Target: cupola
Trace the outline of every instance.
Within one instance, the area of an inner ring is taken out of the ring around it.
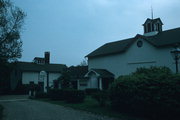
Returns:
[[[160,18],[152,19],[148,18],[143,25],[144,27],[144,36],[151,36],[155,35],[160,32],[162,32],[162,26],[163,24]]]

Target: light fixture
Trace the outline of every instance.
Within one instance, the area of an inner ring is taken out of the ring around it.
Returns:
[[[180,49],[176,47],[175,49],[171,51],[171,54],[174,60],[175,60],[176,68],[176,73],[178,73],[179,72],[178,67],[178,61],[180,57]]]

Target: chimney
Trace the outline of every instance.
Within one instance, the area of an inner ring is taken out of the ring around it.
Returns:
[[[45,64],[49,64],[50,62],[50,52],[45,52],[44,55],[45,60]]]

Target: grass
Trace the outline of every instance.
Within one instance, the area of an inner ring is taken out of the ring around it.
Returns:
[[[73,104],[67,103],[64,101],[54,101],[47,99],[39,99],[39,100],[50,103],[60,105],[66,107],[71,107],[71,108],[85,111],[90,112],[96,114],[104,115],[106,116],[119,118],[125,120],[145,120],[144,118],[140,118],[133,116],[132,116],[125,114],[119,113],[114,111],[113,112],[111,108],[107,106],[105,107],[100,107],[97,101],[93,99],[89,96],[87,96],[83,103]]]
[[[3,116],[3,108],[0,104],[0,120],[2,120]]]

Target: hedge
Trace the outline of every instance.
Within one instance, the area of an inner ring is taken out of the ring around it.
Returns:
[[[48,94],[50,98],[50,99],[55,100],[64,100],[64,90],[62,89],[50,89],[48,93]]]
[[[49,97],[48,93],[42,92],[36,92],[35,97],[36,98],[49,98]]]
[[[64,89],[64,94],[65,92],[64,97],[66,102],[71,103],[80,103],[84,101],[85,97],[85,92],[81,90],[69,89],[65,90]]]
[[[170,120],[180,119],[180,114],[179,116],[180,110],[180,75],[176,75],[171,72],[168,68],[164,67],[153,67],[149,68],[140,68],[134,73],[130,75],[122,76],[119,77],[111,86],[109,90],[111,103],[112,108],[121,112],[132,113],[138,115],[143,115],[149,117],[151,117],[151,119],[172,119]]]
[[[102,108],[103,107],[106,105],[108,99],[108,95],[106,91],[99,91],[97,92],[93,94],[92,93],[92,98],[96,100],[99,104]]]
[[[69,103],[79,103],[84,101],[85,97],[85,92],[81,90],[69,89],[50,89],[48,94],[51,99],[54,100],[63,100]]]
[[[85,88],[85,92],[87,95],[91,95],[100,91],[99,89],[95,88],[87,88],[86,90]]]

